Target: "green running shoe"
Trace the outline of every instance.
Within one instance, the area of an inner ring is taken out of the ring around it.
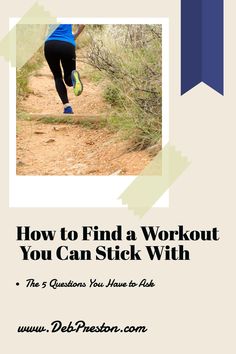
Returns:
[[[79,71],[73,70],[71,74],[71,77],[73,85],[74,94],[77,96],[78,96],[82,93],[83,89],[83,85],[78,72]]]

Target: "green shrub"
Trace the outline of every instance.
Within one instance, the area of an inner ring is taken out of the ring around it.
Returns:
[[[110,120],[110,124],[117,128],[117,120],[120,121],[118,125],[133,142],[133,146],[137,149],[142,149],[157,143],[161,139],[162,113],[162,33],[160,25],[109,25],[99,31],[94,31],[91,35],[91,41],[87,49],[87,62],[102,73],[110,82],[105,89],[104,93],[104,97],[111,105],[115,110]]]
[[[103,97],[104,95],[105,100],[113,106],[121,106],[122,96],[121,92],[119,88],[112,84],[108,84],[110,85],[107,85],[104,91]]]
[[[43,48],[41,47],[33,56],[32,58],[19,69],[16,70],[16,83],[17,99],[18,101],[28,95],[30,91],[28,85],[29,78],[31,74],[39,69],[42,65],[44,59]]]

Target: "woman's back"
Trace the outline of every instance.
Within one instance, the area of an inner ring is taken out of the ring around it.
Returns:
[[[55,40],[63,41],[68,42],[75,46],[75,41],[74,36],[72,32],[72,24],[60,24],[48,37],[46,41]],[[51,28],[49,26],[49,33]],[[52,26],[56,26],[54,25],[49,25]]]

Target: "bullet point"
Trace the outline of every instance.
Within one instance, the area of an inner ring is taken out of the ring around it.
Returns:
[[[16,284],[16,286],[19,286],[20,285],[18,281]]]

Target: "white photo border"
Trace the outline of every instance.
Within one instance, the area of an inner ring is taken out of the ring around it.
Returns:
[[[18,207],[22,208],[33,207],[48,207],[52,208],[59,207],[88,208],[97,207],[101,208],[112,207],[126,207],[119,198],[123,192],[134,180],[137,176],[16,176],[16,68],[9,66],[9,110],[10,114],[9,121],[9,207]],[[169,141],[169,18],[140,18],[136,17],[128,18],[100,18],[57,18],[58,23],[70,23],[74,24],[78,23],[93,24],[158,24],[162,25],[162,143],[164,147]],[[154,207],[169,207],[169,190],[155,203]],[[9,26],[11,30],[21,18],[9,18]]]

